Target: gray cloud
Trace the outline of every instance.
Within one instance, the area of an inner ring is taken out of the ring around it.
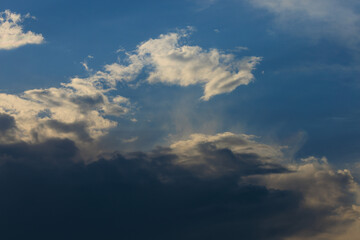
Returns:
[[[108,116],[122,117],[131,111],[131,105],[129,99],[121,96],[114,96],[109,93],[117,88],[117,84],[121,82],[131,84],[145,80],[149,83],[159,83],[184,86],[195,85],[202,85],[204,89],[203,100],[207,100],[219,94],[230,93],[239,86],[248,84],[255,79],[252,73],[261,58],[252,56],[237,59],[235,55],[225,53],[216,49],[207,50],[197,46],[186,45],[182,41],[190,34],[191,29],[177,31],[176,33],[161,34],[158,38],[148,40],[138,45],[135,51],[126,53],[128,65],[116,63],[106,65],[103,71],[92,72],[88,78],[73,77],[68,83],[61,83],[61,86],[44,89],[32,89],[19,94],[10,94],[0,93],[0,113],[7,113],[17,122],[18,132],[16,139],[30,143],[44,142],[48,139],[57,138],[66,138],[74,140],[78,146],[88,150],[81,153],[97,148],[89,145],[91,141],[96,144],[103,137],[108,134],[109,130],[117,126],[117,122]],[[99,155],[100,149],[89,155]],[[146,79],[138,79],[143,75]]]
[[[89,132],[87,128],[86,122],[77,122],[68,124],[64,123],[54,120],[49,120],[44,124],[46,125],[50,128],[54,129],[58,132],[69,133],[73,133],[78,137],[80,141],[88,142],[92,142],[90,141],[94,140],[90,137]]]
[[[0,133],[4,134],[5,133],[10,130],[15,128],[16,125],[15,120],[12,116],[5,114],[0,114]]]
[[[6,142],[8,143],[12,142],[16,140],[16,130],[17,130],[16,126],[16,122],[14,118],[14,117],[4,113],[0,114],[0,143]]]
[[[101,158],[96,162],[85,164],[79,160],[79,151],[72,141],[55,139],[37,144],[20,143],[0,145],[0,191],[4,194],[0,201],[0,222],[5,228],[1,235],[15,239],[31,238],[46,239],[52,234],[53,239],[74,238],[98,239],[106,235],[107,239],[237,239],[242,238],[250,240],[315,239],[355,239],[352,230],[358,228],[358,187],[347,170],[336,171],[323,159],[309,158],[297,163],[290,163],[275,157],[279,148],[255,142],[250,136],[226,133],[212,136],[200,135],[175,143],[169,147],[156,149],[150,152],[136,152],[123,155],[116,153]],[[189,147],[184,149],[186,140]]]

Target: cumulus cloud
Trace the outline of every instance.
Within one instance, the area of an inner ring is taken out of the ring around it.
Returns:
[[[348,170],[335,171],[325,160],[312,157],[296,163],[288,161],[279,155],[281,147],[267,145],[255,141],[253,136],[229,133],[213,135],[193,135],[189,139],[176,142],[168,147],[158,148],[150,152],[138,152],[122,155],[117,153],[92,163],[86,164],[78,161],[78,150],[72,141],[55,139],[40,143],[32,144],[24,143],[0,144],[0,189],[4,197],[0,198],[0,223],[6,227],[2,233],[4,237],[19,239],[30,236],[45,240],[56,231],[55,239],[62,239],[66,236],[76,238],[98,239],[106,233],[107,239],[125,238],[130,239],[228,239],[271,240],[356,239],[354,234],[358,226],[358,187]],[[181,164],[185,161],[196,162],[196,164]],[[210,168],[215,171],[204,171],[200,168],[206,169]]]
[[[165,35],[161,35],[158,39],[152,39],[142,44],[138,48],[138,55],[147,63],[154,68],[151,72],[147,80],[151,83],[161,82],[168,84],[173,84],[183,86],[187,86],[195,84],[204,84],[204,91],[203,100],[208,100],[212,97],[219,94],[231,92],[239,86],[249,84],[254,78],[251,72],[259,62],[261,58],[257,57],[248,57],[240,60],[236,60],[234,55],[223,53],[216,49],[205,50],[198,46],[194,46],[182,45],[179,43],[180,39],[186,36],[186,32],[181,33],[173,33]]]
[[[156,39],[151,39],[140,44],[135,51],[126,53],[126,60],[128,64],[115,63],[106,65],[103,70],[95,72],[89,72],[90,76],[86,78],[75,77],[68,83],[62,83],[60,87],[54,87],[46,89],[36,89],[28,90],[21,94],[10,94],[0,93],[0,114],[6,114],[12,117],[16,123],[17,133],[15,137],[18,141],[33,142],[43,142],[51,138],[68,138],[80,143],[88,143],[105,135],[109,129],[116,126],[116,122],[109,119],[105,116],[120,116],[125,114],[129,111],[130,103],[128,99],[121,96],[114,96],[108,92],[116,89],[118,82],[129,83],[140,81],[136,84],[142,83],[140,77],[145,73],[145,80],[149,83],[160,83],[184,86],[199,84],[204,87],[203,100],[207,100],[216,95],[231,92],[239,86],[249,84],[254,78],[252,72],[256,64],[260,61],[260,57],[248,57],[238,60],[234,55],[224,53],[216,49],[205,50],[198,46],[191,46],[179,43],[189,34],[189,30],[182,30],[177,33],[171,33],[163,35]],[[16,24],[23,18],[6,10],[3,22],[12,21]]]
[[[44,38],[43,38],[42,34],[37,34],[30,31],[24,32],[23,28],[21,25],[24,19],[29,17],[29,15],[22,16],[9,10],[5,10],[4,12],[0,12],[0,50],[3,49],[8,50],[20,47],[25,45],[32,44],[40,44],[44,42]]]
[[[257,171],[264,173],[273,171],[275,172],[284,170],[280,165],[283,159],[281,151],[282,147],[276,146],[271,146],[255,142],[255,136],[243,134],[235,134],[230,132],[226,132],[215,135],[193,134],[188,139],[176,142],[170,145],[170,150],[178,156],[176,164],[188,169],[198,176],[207,177],[216,177],[224,175],[235,174],[242,172],[253,173]]]
[[[74,140],[79,144],[89,144],[94,141],[96,141],[107,133],[109,129],[118,125],[115,121],[107,119],[106,116],[122,116],[128,112],[130,106],[129,100],[121,96],[111,96],[107,93],[114,88],[109,88],[98,79],[94,79],[90,78],[75,78],[71,79],[70,83],[62,84],[62,86],[57,88],[39,89],[28,90],[21,94],[17,95],[0,93],[0,113],[10,117],[16,125],[17,131],[15,138],[19,141],[23,141],[31,143],[42,142],[52,138],[66,138]]]
[[[277,23],[289,30],[302,35],[304,32],[310,36],[317,38],[322,37],[331,37],[339,40],[344,41],[353,46],[357,46],[360,39],[360,30],[359,26],[360,20],[359,8],[360,6],[358,1],[354,0],[347,1],[335,0],[315,0],[311,1],[307,0],[303,1],[289,0],[249,0],[254,6],[266,9],[272,13],[277,17]]]
[[[170,85],[188,86],[198,84],[204,86],[204,91],[203,100],[207,100],[216,95],[231,92],[241,85],[248,85],[254,78],[252,72],[261,59],[260,57],[245,57],[239,60],[232,54],[226,54],[217,49],[206,50],[198,46],[192,46],[182,43],[184,38],[188,36],[190,30],[182,30],[176,33],[171,33],[160,35],[159,38],[147,40],[138,46],[133,54],[128,53],[129,63],[127,66],[116,63],[105,66],[107,77],[111,82],[115,79],[129,81],[134,80],[143,68],[148,74],[146,81],[149,83],[162,83]],[[101,77],[106,73],[98,72]]]

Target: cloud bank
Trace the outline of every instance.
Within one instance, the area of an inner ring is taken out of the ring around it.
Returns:
[[[24,20],[30,16],[28,15],[22,16],[9,10],[5,10],[4,12],[0,12],[0,50],[8,50],[17,48],[25,45],[32,44],[40,44],[44,42],[44,38],[43,38],[42,34],[38,34],[31,31],[24,32],[23,28],[21,24]]]
[[[14,239],[30,238],[47,239],[52,235],[52,239],[98,239],[105,236],[109,239],[145,239],[237,239],[242,238],[250,240],[311,239],[355,239],[356,229],[359,228],[358,187],[348,170],[336,171],[323,159],[309,158],[297,163],[288,161],[280,154],[278,146],[271,146],[256,142],[252,136],[229,133],[213,135],[193,135],[188,139],[174,143],[168,147],[158,148],[150,152],[136,152],[123,155],[116,153],[89,164],[76,161],[79,155],[78,150],[72,141],[55,139],[35,144],[18,143],[10,144],[0,144],[0,191],[4,194],[0,201],[0,224],[5,227],[1,235]]]

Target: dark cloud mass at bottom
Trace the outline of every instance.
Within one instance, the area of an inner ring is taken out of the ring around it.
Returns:
[[[73,142],[69,140],[52,139],[40,144],[17,143],[0,145],[0,218],[1,238],[9,240],[26,239],[205,239],[275,239],[286,239],[293,236],[304,237],[296,239],[322,239],[313,237],[320,233],[328,231],[335,227],[342,231],[355,220],[339,216],[345,211],[337,209],[351,209],[355,197],[348,189],[350,178],[346,174],[339,177],[334,173],[319,170],[316,174],[320,176],[320,181],[328,181],[329,190],[340,184],[344,193],[340,195],[341,201],[330,205],[304,205],[308,183],[298,182],[296,187],[289,190],[272,189],[264,185],[253,185],[241,178],[278,175],[291,175],[294,171],[278,164],[266,165],[267,172],[263,170],[263,165],[259,164],[261,157],[254,154],[249,157],[237,154],[229,149],[212,146],[203,151],[204,145],[199,146],[201,159],[214,161],[214,157],[226,166],[231,162],[238,161],[240,170],[206,177],[189,166],[185,167],[175,163],[181,156],[163,147],[147,153],[139,152],[123,155],[116,153],[106,159],[101,158],[94,162],[86,164],[78,159],[78,150]],[[306,179],[312,181],[312,185],[316,187],[317,183],[311,180],[313,175],[305,176]],[[328,193],[339,195],[337,191]]]

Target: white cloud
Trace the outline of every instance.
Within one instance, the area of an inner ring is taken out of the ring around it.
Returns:
[[[29,44],[40,44],[44,42],[44,38],[41,34],[37,34],[30,31],[24,32],[23,28],[21,24],[25,18],[29,18],[29,15],[22,16],[9,10],[5,10],[4,12],[0,12],[0,50],[3,49],[8,50],[20,47]]]
[[[232,54],[227,54],[215,49],[205,50],[198,46],[191,46],[179,43],[188,35],[188,31],[184,30],[175,33],[171,33],[162,35],[158,38],[149,40],[140,44],[134,54],[128,54],[129,65],[126,66],[116,63],[105,66],[109,79],[117,79],[129,81],[133,81],[144,67],[148,73],[147,82],[152,83],[162,83],[172,85],[177,85],[185,87],[190,85],[201,84],[204,88],[203,100],[207,100],[216,95],[231,92],[241,85],[248,85],[254,78],[252,72],[261,59],[260,57],[245,57],[239,60]]]
[[[19,132],[16,139],[28,142],[40,142],[53,137],[68,138],[81,143],[99,139],[107,133],[110,128],[116,126],[117,122],[107,119],[109,115],[120,116],[129,112],[130,100],[121,96],[111,96],[108,91],[115,90],[118,82],[124,82],[129,84],[133,82],[141,83],[139,79],[140,73],[147,73],[145,80],[149,83],[161,83],[185,86],[199,84],[204,87],[204,94],[202,99],[207,100],[216,95],[230,92],[239,86],[249,84],[254,78],[251,72],[259,61],[260,57],[248,57],[238,60],[231,54],[226,54],[216,49],[205,50],[198,46],[181,45],[180,40],[188,35],[188,31],[183,30],[178,33],[170,33],[141,43],[134,52],[126,53],[127,66],[117,63],[106,65],[102,71],[93,72],[84,60],[83,66],[89,71],[90,76],[86,78],[73,77],[69,83],[62,83],[59,88],[37,89],[29,90],[19,95],[0,93],[0,113],[7,113],[15,119]],[[14,22],[18,22],[21,16],[9,14]]]
[[[153,83],[160,82],[168,84],[173,84],[183,86],[187,86],[195,84],[200,84],[204,85],[204,91],[203,100],[208,100],[212,97],[219,94],[231,92],[240,85],[248,85],[254,78],[251,72],[260,60],[260,57],[250,57],[237,60],[234,55],[223,53],[216,49],[205,50],[198,46],[180,45],[180,38],[186,37],[187,33],[183,32],[181,33],[171,33],[166,35],[162,35],[157,39],[152,39],[142,44],[138,48],[138,55],[148,64],[153,67],[148,78],[148,82]]]
[[[188,36],[189,30],[182,30],[177,33],[172,33],[161,35],[155,39],[151,39],[140,44],[134,52],[126,52],[126,60],[127,64],[114,63],[105,65],[104,70],[96,72],[90,76],[91,81],[104,83],[113,90],[118,82],[126,82],[130,85],[139,78],[140,73],[146,73],[145,81],[151,84],[160,83],[171,85],[177,85],[185,87],[192,85],[202,85],[204,89],[204,93],[202,99],[206,101],[216,95],[231,92],[241,85],[248,85],[254,78],[252,72],[257,64],[261,61],[261,57],[252,56],[243,58],[239,60],[232,54],[227,54],[215,49],[205,50],[198,46],[192,46],[181,44],[181,41]],[[86,70],[91,70],[85,60],[82,64]],[[143,82],[141,80],[137,82],[136,87]]]
[[[43,142],[50,138],[68,138],[80,143],[89,143],[96,141],[107,133],[109,129],[118,125],[115,121],[110,120],[104,117],[109,115],[118,116],[126,114],[129,110],[129,100],[121,96],[110,96],[106,93],[110,91],[100,82],[91,78],[73,78],[70,83],[64,84],[59,88],[37,89],[29,90],[20,95],[16,95],[0,93],[0,113],[4,113],[14,117],[18,131],[17,140],[28,142]]]
[[[305,33],[314,38],[325,37],[331,37],[346,42],[352,46],[356,46],[360,40],[360,15],[359,13],[360,5],[359,1],[353,0],[344,1],[338,0],[304,0],[300,1],[296,0],[249,0],[254,6],[266,9],[272,13],[277,17],[277,23],[288,30],[298,34],[303,34]]]

